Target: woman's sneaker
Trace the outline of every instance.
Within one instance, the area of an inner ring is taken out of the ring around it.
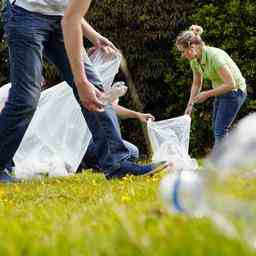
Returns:
[[[168,166],[168,162],[164,161],[143,165],[137,164],[128,160],[124,160],[124,162],[123,160],[119,169],[118,169],[114,172],[105,176],[107,177],[105,178],[110,179],[117,178],[121,178],[125,176],[130,174],[131,175],[139,176],[146,175],[150,175],[154,174],[163,170]]]

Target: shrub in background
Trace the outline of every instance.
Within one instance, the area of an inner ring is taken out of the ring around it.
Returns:
[[[192,79],[192,74],[188,62],[181,59],[174,45],[175,39],[179,32],[186,29],[193,23],[200,24],[205,30],[203,37],[207,44],[221,48],[227,51],[238,65],[247,80],[248,88],[248,100],[239,115],[239,119],[256,108],[255,87],[255,81],[256,65],[255,61],[256,21],[256,2],[251,0],[240,1],[236,0],[220,1],[180,1],[148,0],[141,3],[134,0],[94,0],[87,17],[90,23],[101,33],[106,36],[120,48],[125,56],[138,94],[141,101],[139,105],[129,94],[120,100],[122,105],[142,111],[151,112],[159,120],[177,116],[183,114],[189,96]],[[190,151],[194,157],[203,156],[209,151],[212,145],[211,117],[212,107],[212,99],[202,104],[198,104],[192,116],[192,123]],[[122,131],[125,138],[140,146],[141,152],[148,153],[139,121],[130,120],[122,123]],[[0,46],[0,80],[2,85],[7,81],[8,73],[8,68],[6,44],[1,37]],[[49,64],[45,64],[44,74],[48,85],[56,84],[59,80],[56,70]],[[126,79],[125,75],[120,72],[117,79]],[[205,82],[205,87],[210,86],[209,82]],[[1,36],[3,29],[1,24],[0,29]]]

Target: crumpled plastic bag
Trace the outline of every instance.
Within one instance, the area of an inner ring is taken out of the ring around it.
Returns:
[[[181,116],[165,120],[154,122],[148,122],[147,124],[148,134],[152,149],[153,153],[152,161],[166,161],[170,164],[171,168],[177,171],[190,170],[194,170],[198,168],[196,160],[191,158],[188,153],[190,132],[191,118],[187,115],[183,115],[185,116]]]
[[[65,82],[63,82],[42,92],[37,109],[30,124],[14,157],[15,167],[15,173],[16,177],[25,179],[37,176],[45,175],[54,176],[66,176],[75,173],[86,151],[91,138],[91,134],[86,124],[79,105],[75,99],[71,87]],[[115,76],[118,71],[121,60],[121,55],[109,55],[99,48],[91,54],[90,58],[102,81],[105,88],[110,88],[113,82]],[[10,83],[0,88],[0,112],[7,98],[10,85]]]

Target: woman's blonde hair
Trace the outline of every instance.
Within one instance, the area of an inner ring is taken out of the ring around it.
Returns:
[[[181,32],[176,39],[176,47],[179,49],[184,49],[188,48],[193,44],[198,44],[203,45],[204,43],[204,42],[201,37],[202,32],[203,34],[203,29],[201,26],[197,25],[191,25],[189,29],[189,30]]]

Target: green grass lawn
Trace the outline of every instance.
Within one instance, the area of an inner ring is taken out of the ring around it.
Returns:
[[[158,195],[159,182],[163,174],[159,174],[153,177],[130,177],[120,180],[108,181],[100,174],[96,174],[88,171],[72,177],[46,179],[39,181],[34,181],[12,185],[0,185],[0,256],[15,255],[33,256],[58,255],[137,255],[212,256],[256,255],[241,242],[229,239],[217,230],[208,218],[196,219],[181,215],[172,215],[165,212]],[[241,197],[256,197],[256,181],[252,181],[241,182],[232,189],[233,193],[237,193]]]

